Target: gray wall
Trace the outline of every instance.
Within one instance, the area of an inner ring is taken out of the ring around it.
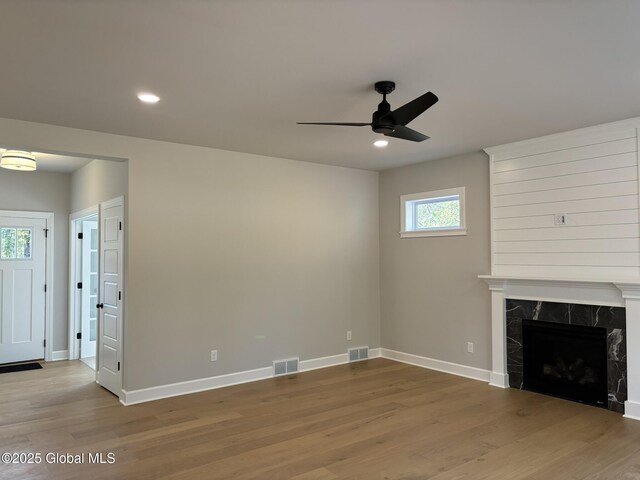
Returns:
[[[349,345],[379,345],[378,173],[214,150],[191,154],[182,146],[174,146],[175,153],[153,154],[147,159],[130,159],[129,250],[129,312],[127,360],[130,373],[126,385],[136,388],[269,366],[274,359],[300,356],[301,360],[345,353]],[[218,362],[209,362],[210,349],[218,349]],[[346,330],[353,330],[353,342],[346,342]]]
[[[68,271],[68,249],[70,190],[70,175],[66,174],[40,171],[30,172],[15,172],[0,168],[0,210],[11,210],[54,212],[54,287],[52,292],[53,310],[52,326],[53,334],[53,351],[66,350],[68,341],[67,335]]]
[[[345,353],[349,345],[380,347],[378,173],[321,165],[6,119],[0,119],[0,144],[24,145],[86,155],[128,159],[128,176],[126,252],[128,267],[125,282],[126,296],[124,388],[130,390],[269,366],[272,360],[299,354],[301,360]],[[218,349],[219,362],[209,361],[210,349]],[[353,330],[353,342],[346,342],[346,330]]]
[[[491,341],[490,298],[487,285],[478,279],[477,274],[490,274],[489,166],[488,157],[483,152],[469,155],[432,161],[385,171],[380,174],[380,225],[382,346],[389,349],[490,370]],[[467,236],[400,238],[400,195],[451,188],[466,186],[466,219],[468,231]],[[475,343],[475,353],[469,354],[466,347],[469,341]]]
[[[74,213],[90,207],[95,206],[101,202],[121,196],[125,196],[127,192],[128,180],[128,172],[127,163],[114,161],[93,160],[92,162],[74,172],[71,177],[71,212]]]

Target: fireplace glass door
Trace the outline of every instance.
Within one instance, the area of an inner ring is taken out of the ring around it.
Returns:
[[[524,389],[607,408],[607,336],[605,328],[579,326],[527,320],[523,320],[523,359]]]

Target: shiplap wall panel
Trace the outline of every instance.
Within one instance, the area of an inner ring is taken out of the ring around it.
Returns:
[[[539,192],[584,186],[597,185],[601,184],[606,177],[607,184],[614,183],[637,180],[638,174],[637,165],[627,167],[601,170],[597,171],[557,176],[548,176],[543,178],[514,182],[506,183],[495,185],[494,191],[494,195],[498,196],[529,192]]]
[[[499,230],[494,231],[494,238],[495,242],[518,241],[564,240],[571,241],[579,239],[588,239],[629,238],[638,238],[638,224],[619,224],[617,225],[577,226],[557,226],[546,228],[531,229]]]
[[[578,253],[566,252],[564,253],[515,253],[495,254],[495,261],[496,265],[526,265],[530,266],[545,265],[550,265],[559,266],[563,265],[572,266],[640,266],[640,253],[636,252],[626,253]]]
[[[541,203],[547,203],[571,200],[610,197],[626,195],[638,195],[638,183],[636,179],[624,182],[608,183],[576,187],[571,187],[549,191],[529,192],[518,194],[504,195],[494,196],[494,206],[499,207],[503,206],[522,205]]]
[[[639,219],[638,208],[633,209],[578,213],[567,215],[568,225],[579,226],[622,224],[639,224]],[[505,230],[555,227],[553,214],[544,215],[528,216],[499,219],[494,219],[494,226],[495,230]]]
[[[561,253],[565,252],[570,253],[574,252],[593,253],[603,253],[612,251],[621,252],[633,252],[637,251],[639,240],[636,236],[635,238],[610,239],[581,239],[568,242],[564,240],[544,240],[532,242],[526,241],[496,242],[495,250],[495,254],[504,253]]]
[[[563,149],[541,154],[518,157],[517,156],[504,158],[503,160],[494,162],[494,173],[563,163],[592,158],[597,158],[636,151],[636,140],[635,133],[626,138],[610,141],[603,143],[586,145],[581,147]]]
[[[621,267],[607,266],[609,267],[595,266],[571,266],[563,265],[559,266],[553,265],[538,266],[516,265],[501,265],[496,271],[495,275],[500,275],[529,278],[572,279],[579,279],[598,280],[602,279],[615,280],[630,280],[638,278],[636,266]]]
[[[619,140],[636,138],[636,130],[638,126],[631,128],[617,129],[614,127],[610,129],[605,128],[600,132],[575,135],[575,132],[568,132],[565,134],[553,135],[554,138],[542,138],[537,141],[530,141],[520,142],[523,146],[510,146],[497,153],[492,154],[495,162],[516,158],[522,158],[537,155],[547,155],[554,152],[578,149],[593,145],[609,143]],[[570,158],[572,152],[568,152],[565,158]]]
[[[535,167],[516,169],[495,173],[495,185],[506,183],[530,180],[556,176],[600,171],[610,169],[625,167],[631,167],[637,165],[636,156],[636,152],[629,152],[612,155],[607,157],[607,163],[602,162],[601,157],[591,158],[583,160],[573,161]]]
[[[521,217],[554,214],[560,212],[567,214],[606,211],[624,210],[637,208],[639,203],[637,194],[631,194],[629,195],[601,198],[574,200],[537,204],[530,204],[501,207],[495,207],[493,213],[495,219]]]
[[[640,279],[640,231],[638,141],[637,135],[640,119],[633,120],[487,149],[491,156],[492,238],[492,274],[541,278]],[[556,224],[556,215],[563,215],[567,221],[564,225]]]

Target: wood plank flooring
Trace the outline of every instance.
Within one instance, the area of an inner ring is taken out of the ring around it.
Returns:
[[[518,390],[501,390],[479,382],[386,360],[372,360],[127,407],[120,405],[116,398],[93,382],[94,372],[80,361],[48,363],[40,370],[0,375],[0,452],[40,452],[43,456],[41,465],[0,464],[0,479],[181,479],[289,479],[304,480],[357,479],[474,479],[640,479],[640,424],[609,411]],[[49,452],[85,456],[83,464],[46,464],[44,456]],[[89,464],[88,453],[114,453],[114,464]]]

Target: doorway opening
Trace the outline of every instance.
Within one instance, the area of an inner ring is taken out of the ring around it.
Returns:
[[[124,243],[124,196],[102,202],[95,206],[70,215],[69,320],[69,360],[79,359],[95,371],[97,383],[118,396],[122,394],[123,331]]]
[[[71,317],[72,321],[69,331],[69,359],[79,359],[95,371],[96,367],[97,315],[99,254],[98,249],[99,234],[98,229],[98,207],[96,206],[71,215],[70,222],[70,304],[73,310]]]

